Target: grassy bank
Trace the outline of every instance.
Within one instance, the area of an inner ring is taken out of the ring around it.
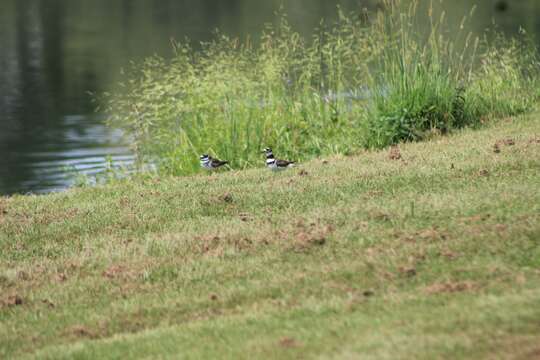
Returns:
[[[416,0],[383,0],[377,13],[340,14],[337,23],[321,25],[312,38],[303,38],[288,24],[286,15],[282,14],[255,39],[235,39],[219,33],[213,41],[194,49],[187,42],[175,43],[172,60],[154,57],[134,66],[124,77],[124,81],[114,93],[101,99],[113,125],[122,129],[129,135],[139,159],[157,165],[161,174],[176,175],[192,174],[198,170],[198,155],[208,153],[229,160],[235,169],[255,167],[260,149],[269,146],[287,156],[305,160],[320,156],[347,155],[364,148],[380,148],[399,142],[425,139],[435,132],[444,133],[467,126],[479,126],[489,118],[515,115],[529,111],[539,96],[540,64],[535,42],[527,42],[525,35],[520,40],[508,39],[487,31],[487,36],[470,34],[467,29],[474,18],[465,13],[462,24],[449,24],[445,21],[444,10]],[[442,2],[442,8],[452,3]]]
[[[540,192],[540,114],[490,123],[480,131],[465,131],[425,142],[404,144],[397,149],[359,153],[350,157],[337,156],[305,163],[291,171],[275,174],[263,169],[123,182],[95,188],[74,189],[60,194],[0,198],[0,358],[111,358],[128,357],[253,358],[339,357],[344,358],[533,358],[540,353]]]

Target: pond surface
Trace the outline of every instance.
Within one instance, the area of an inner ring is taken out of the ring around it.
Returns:
[[[351,12],[365,7],[373,9],[378,5],[376,0],[352,0],[348,1],[326,0],[112,0],[0,0],[0,194],[25,193],[40,193],[65,189],[72,181],[65,169],[75,170],[92,176],[105,168],[108,154],[116,164],[130,164],[134,159],[119,132],[106,128],[103,124],[104,116],[94,111],[96,106],[88,92],[98,93],[113,89],[118,80],[121,69],[129,66],[130,61],[136,61],[153,54],[170,56],[170,39],[190,39],[195,43],[211,39],[214,29],[219,28],[225,33],[242,37],[259,33],[264,23],[271,21],[282,3],[293,27],[305,35],[310,34],[322,18],[334,18],[337,3]],[[501,31],[511,34],[517,33],[520,26],[532,33],[540,34],[540,0],[478,0],[474,28],[480,31],[495,21]],[[474,3],[468,0],[447,0],[445,4],[451,21],[459,21]]]

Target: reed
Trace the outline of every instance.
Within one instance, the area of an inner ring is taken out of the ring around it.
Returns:
[[[472,14],[451,32],[443,11],[439,17],[431,7],[419,7],[417,1],[387,0],[379,13],[346,14],[339,9],[338,21],[330,25],[322,24],[311,39],[304,38],[292,29],[285,14],[279,14],[277,24],[266,27],[259,38],[241,41],[216,32],[214,40],[195,50],[187,43],[173,43],[174,57],[170,61],[154,56],[133,67],[125,76],[122,91],[104,96],[111,126],[121,127],[132,140],[133,146],[141,161],[155,163],[162,173],[178,175],[192,173],[198,169],[198,155],[207,152],[230,161],[233,168],[247,168],[261,163],[260,148],[270,146],[284,156],[300,160],[322,155],[347,154],[366,147],[382,147],[402,141],[420,140],[433,131],[446,132],[459,127],[474,125],[491,116],[510,116],[529,110],[538,98],[538,80],[539,64],[536,50],[516,40],[506,40],[499,36],[493,41],[473,37],[465,28]]]

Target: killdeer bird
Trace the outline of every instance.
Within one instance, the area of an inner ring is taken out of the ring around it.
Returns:
[[[263,151],[266,155],[266,166],[273,171],[283,170],[287,168],[293,167],[295,164],[293,161],[289,161],[285,160],[275,159],[271,148],[267,148]]]
[[[205,169],[208,170],[214,170],[226,164],[228,164],[228,161],[222,161],[211,157],[207,154],[204,154],[200,156],[200,166]]]

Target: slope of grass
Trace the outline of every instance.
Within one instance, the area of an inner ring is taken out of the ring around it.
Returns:
[[[540,114],[503,120],[478,131],[466,131],[420,143],[408,143],[394,149],[311,161],[291,171],[275,174],[263,169],[137,180],[43,196],[17,196],[0,199],[0,358],[254,358],[476,358],[480,357],[533,358],[540,353]]]

